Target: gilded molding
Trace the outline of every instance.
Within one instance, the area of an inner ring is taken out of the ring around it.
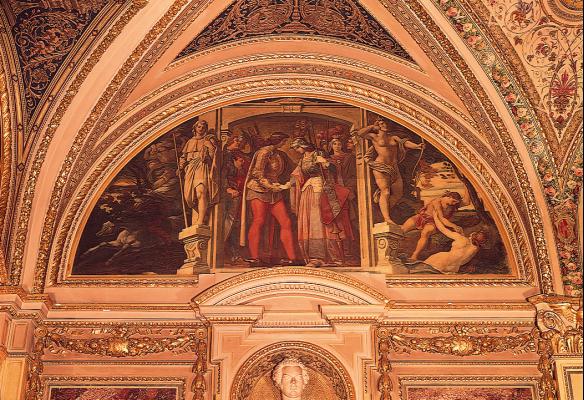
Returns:
[[[389,329],[382,327],[377,330],[378,337],[381,342],[386,341],[392,351],[409,353],[415,351],[464,357],[511,351],[517,354],[536,351],[535,336],[535,330],[514,334],[509,334],[501,336],[492,333],[480,334],[490,329],[459,325],[449,327],[445,335],[424,337],[419,335],[412,335],[401,329]]]
[[[12,137],[13,133],[12,130],[10,104],[9,98],[10,98],[6,73],[1,61],[0,62],[0,116],[1,120],[0,133],[1,134],[0,141],[0,204],[0,231],[3,231],[5,219],[7,213],[8,201],[10,197],[10,184],[12,177]],[[6,254],[4,253],[6,236],[2,235],[2,240],[0,240],[0,284],[8,282],[8,275]]]
[[[28,234],[28,223],[30,219],[31,209],[40,169],[44,161],[47,150],[64,115],[83,82],[111,44],[129,22],[146,4],[144,0],[133,1],[131,5],[109,30],[107,34],[81,68],[60,102],[43,136],[38,145],[38,150],[33,160],[28,166],[28,178],[23,190],[20,211],[17,224],[15,224],[13,238],[14,248],[12,252],[11,263],[13,267],[10,272],[12,285],[19,285],[23,264],[24,251]],[[47,240],[43,235],[41,243]]]
[[[194,352],[193,377],[191,389],[193,400],[204,400],[206,391],[205,376],[207,370],[209,329],[203,325],[195,324],[190,324],[186,327],[172,329],[164,328],[154,330],[146,324],[86,324],[85,330],[81,330],[80,324],[65,324],[54,323],[49,325],[41,325],[35,330],[34,339],[34,345],[29,366],[25,400],[42,400],[44,396],[42,378],[43,370],[43,355],[47,351],[52,354],[73,353],[116,358],[135,357],[165,352],[180,353]]]
[[[65,385],[70,386],[124,386],[124,385],[131,386],[137,385],[151,387],[168,387],[169,385],[178,389],[178,400],[184,400],[187,387],[187,378],[176,376],[161,376],[157,377],[147,376],[130,376],[126,377],[122,376],[100,377],[92,376],[55,376],[49,375],[41,377],[41,382],[44,389],[48,392],[51,386],[61,386]]]
[[[404,353],[408,354],[414,351],[460,357],[483,355],[492,353],[511,352],[515,354],[536,352],[536,329],[532,327],[529,331],[519,330],[518,326],[513,326],[502,331],[499,327],[491,328],[474,325],[449,325],[442,327],[425,328],[425,333],[421,335],[417,328],[411,329],[403,327],[396,328],[382,325],[376,329],[376,346],[378,354],[377,370],[380,375],[377,382],[377,388],[381,395],[380,400],[397,400],[392,397],[393,386],[392,375],[392,353]]]

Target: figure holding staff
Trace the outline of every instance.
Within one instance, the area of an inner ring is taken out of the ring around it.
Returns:
[[[179,170],[176,172],[180,175],[182,170],[184,173],[182,188],[183,196],[187,207],[192,210],[191,225],[205,225],[207,210],[219,200],[219,182],[218,159],[217,154],[219,150],[219,146],[216,138],[209,132],[206,120],[198,120],[193,127],[193,137],[188,140],[182,149],[182,153],[179,159]]]

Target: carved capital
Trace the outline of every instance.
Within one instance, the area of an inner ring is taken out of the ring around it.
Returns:
[[[552,355],[583,354],[582,317],[583,319],[582,299],[568,296],[550,295],[539,295],[528,299],[535,307],[537,311],[536,318],[536,324],[541,333],[541,338],[549,342],[551,347]]]

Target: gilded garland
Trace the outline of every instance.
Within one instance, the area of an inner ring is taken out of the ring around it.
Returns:
[[[205,374],[207,370],[209,332],[207,327],[201,325],[173,328],[125,325],[120,325],[79,328],[73,328],[65,326],[55,326],[41,325],[36,329],[33,349],[28,374],[28,386],[26,392],[26,400],[42,400],[44,396],[44,390],[41,378],[43,371],[43,355],[47,351],[53,354],[73,353],[117,358],[138,357],[156,353],[171,352],[175,354],[186,353],[193,353],[194,362],[192,369],[193,377],[191,388],[193,395],[192,400],[204,400],[206,391]]]
[[[419,329],[414,328],[383,326],[379,327],[376,332],[377,340],[378,359],[377,370],[380,375],[377,384],[378,390],[381,394],[380,400],[395,400],[391,394],[393,390],[391,358],[393,354],[419,352],[448,355],[458,357],[477,356],[491,353],[512,352],[516,354],[535,352],[537,348],[536,338],[538,334],[537,327],[526,331],[520,331],[515,327],[505,329],[460,325],[438,328],[429,328],[429,332],[420,333]]]

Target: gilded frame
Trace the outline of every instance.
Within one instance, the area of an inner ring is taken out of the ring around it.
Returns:
[[[50,400],[52,388],[97,388],[104,387],[127,388],[172,388],[176,389],[176,400],[185,400],[187,385],[187,379],[184,377],[162,377],[140,376],[101,377],[93,376],[73,376],[51,375],[46,375],[41,378],[45,399]]]
[[[419,387],[469,387],[510,388],[530,388],[532,393],[532,400],[539,400],[539,396],[537,387],[538,381],[538,377],[522,376],[424,376],[399,376],[399,400],[409,400],[408,393],[408,388]]]

